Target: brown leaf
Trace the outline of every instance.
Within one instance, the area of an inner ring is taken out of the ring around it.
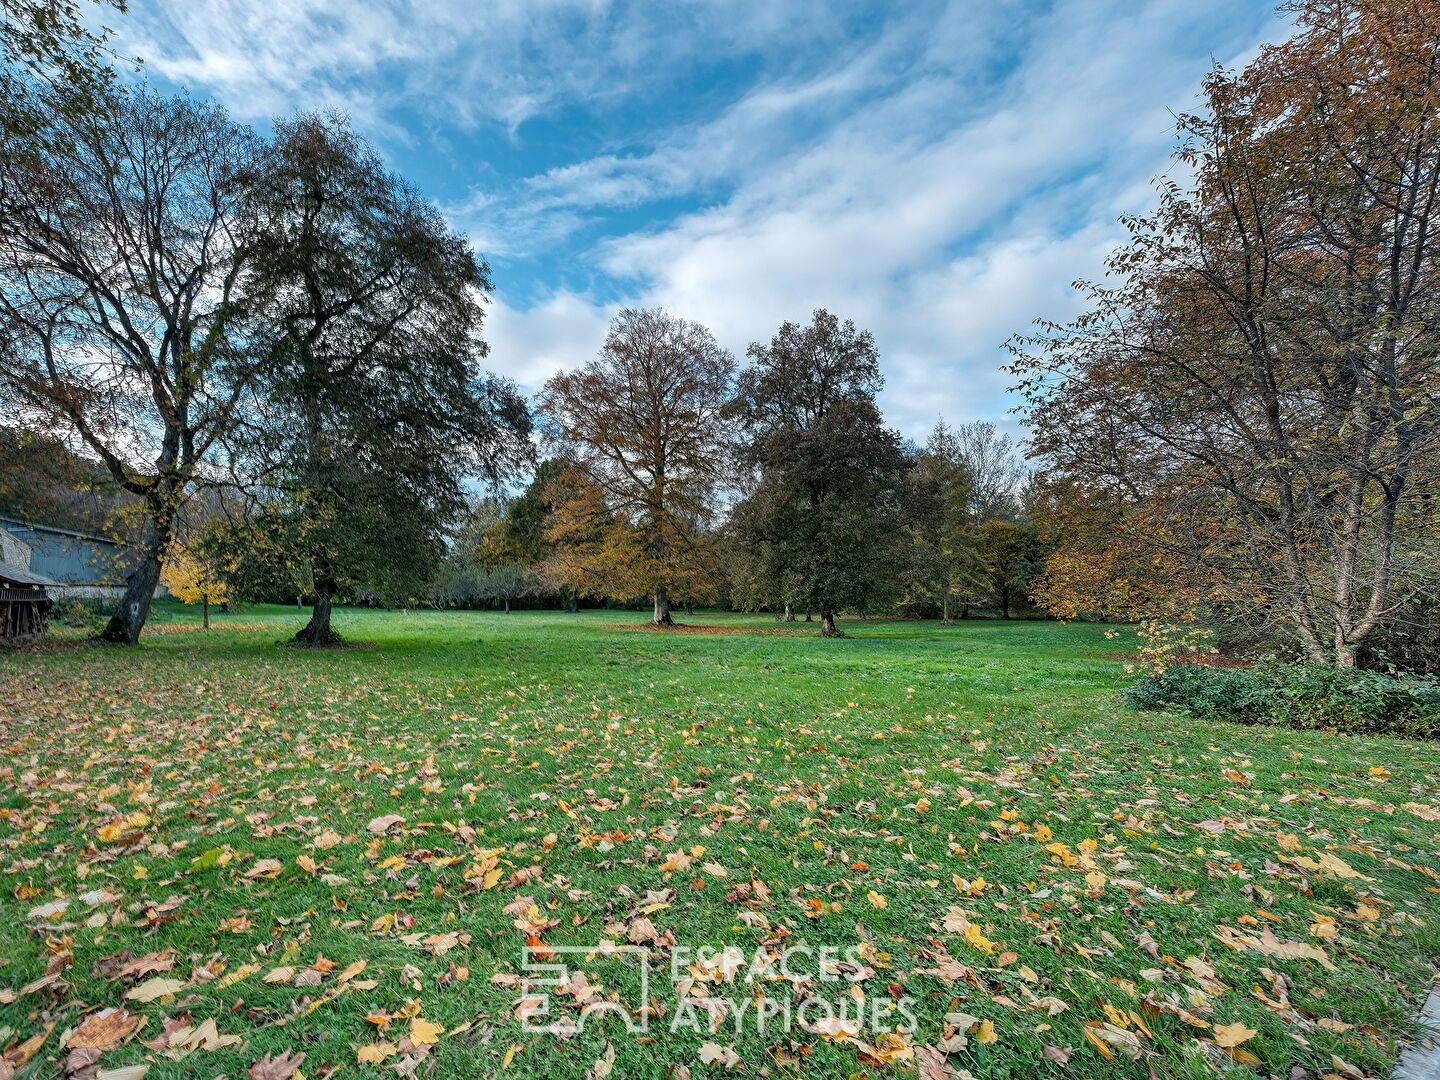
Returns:
[[[288,1080],[298,1069],[307,1055],[303,1052],[292,1057],[292,1052],[286,1051],[282,1056],[274,1057],[267,1053],[265,1057],[251,1064],[246,1075],[247,1080]]]
[[[390,828],[405,821],[403,816],[393,813],[373,818],[367,825],[367,830],[374,834],[381,835],[387,833]]]
[[[124,1007],[107,1009],[86,1017],[64,1045],[70,1049],[91,1048],[104,1051],[120,1045],[138,1029],[142,1020],[140,1016],[131,1014]]]

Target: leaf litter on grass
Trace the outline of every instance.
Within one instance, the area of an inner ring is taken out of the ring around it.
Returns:
[[[493,644],[453,643],[438,658],[397,646],[331,656],[257,651],[268,629],[137,656],[88,649],[6,657],[1,829],[12,908],[0,978],[1,1078],[39,1057],[84,1080],[115,1068],[273,1077],[378,1074],[653,1075],[656,1063],[702,1076],[787,1069],[818,1075],[919,1070],[922,1077],[1008,1076],[1200,1068],[1350,1077],[1384,1069],[1437,956],[1437,761],[1433,746],[1196,724],[1178,730],[1117,708],[1113,665],[1055,656],[1054,643],[1082,641],[1086,628],[1037,627],[1031,651],[976,660],[978,690],[957,688],[945,631],[901,628],[901,654],[882,636],[843,643],[726,637],[627,636],[621,665],[608,663],[606,625],[553,642],[545,619],[484,624]],[[759,1031],[744,1003],[759,995],[828,1004],[780,1030]],[[538,957],[562,946],[586,946],[559,987],[540,988],[520,963],[524,947]],[[650,1022],[643,1042],[596,1016],[602,1002]],[[800,946],[837,957],[777,978],[784,959]],[[642,999],[637,967],[620,949],[643,950],[662,980]],[[526,1032],[543,1000],[552,1034]],[[765,668],[784,650],[800,674]]]

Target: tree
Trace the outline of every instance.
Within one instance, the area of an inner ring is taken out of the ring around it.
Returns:
[[[995,606],[1000,610],[1002,618],[1008,619],[1014,606],[1025,601],[1032,581],[1040,571],[1044,552],[1038,540],[1036,529],[1030,525],[992,519],[974,529],[979,561],[979,577]]]
[[[579,596],[601,597],[616,584],[617,568],[630,565],[635,559],[630,553],[615,551],[616,538],[633,536],[633,525],[618,520],[607,504],[604,492],[585,469],[574,463],[567,463],[549,478],[538,497],[546,512],[543,520],[542,535],[545,555],[532,572],[542,587],[569,594],[571,613],[577,610]]]
[[[1216,70],[1205,84],[1205,110],[1179,119],[1181,160],[1195,171],[1192,185],[1163,184],[1156,214],[1129,222],[1133,240],[1110,260],[1114,284],[1088,286],[1093,309],[1070,326],[1048,326],[1016,349],[1033,445],[1054,475],[1072,479],[1118,509],[1110,516],[1123,530],[1112,542],[1164,552],[1186,587],[1253,626],[1284,630],[1311,661],[1352,667],[1359,647],[1407,599],[1432,587],[1440,571],[1434,552],[1440,460],[1440,106],[1435,91],[1440,75],[1440,5],[1402,0],[1305,0],[1290,6],[1299,27],[1291,42],[1268,48],[1242,73]]]
[[[966,508],[971,524],[978,526],[990,520],[1015,520],[1020,512],[1020,492],[1026,477],[1026,470],[1009,435],[1002,433],[990,421],[973,421],[945,431],[944,442],[947,456],[961,463],[968,481]]]
[[[864,609],[895,589],[904,556],[899,544],[909,509],[908,462],[897,433],[884,427],[874,398],[883,383],[873,337],[821,309],[808,327],[785,322],[768,345],[755,342],[748,351],[754,365],[740,374],[736,396],[728,410],[745,432],[740,461],[755,478],[749,494],[731,511],[730,529],[751,548],[762,589],[774,598],[820,612],[822,636],[836,637],[835,613],[846,608]]]
[[[674,591],[694,592],[713,571],[711,555],[701,536],[704,524],[712,517],[724,473],[726,437],[720,414],[731,393],[734,361],[705,328],[659,310],[625,309],[614,318],[599,357],[577,371],[557,374],[547,382],[539,400],[547,439],[575,461],[604,498],[608,512],[630,528],[611,528],[601,564],[592,567],[592,573],[611,572],[610,591],[620,596],[643,590],[653,595],[653,624],[671,625],[670,596]]]
[[[204,629],[210,629],[209,611],[211,603],[228,603],[230,598],[228,587],[224,578],[224,569],[202,545],[183,546],[175,544],[165,562],[160,580],[181,603],[202,605],[202,624]]]
[[[120,489],[108,471],[93,460],[74,453],[62,440],[43,432],[0,426],[0,516],[27,520],[75,531],[120,537],[123,520],[130,516],[126,511],[135,498]]]
[[[93,8],[126,12],[124,0],[0,0],[0,133],[8,152],[17,152],[23,142],[53,140],[61,131],[46,122],[46,113],[61,111],[73,117],[95,109],[112,91],[115,74],[109,62],[114,57],[107,44],[109,29],[96,27],[86,14]]]
[[[940,593],[942,622],[948,626],[952,620],[952,600],[957,591],[963,596],[979,586],[983,566],[974,529],[976,508],[991,504],[976,497],[975,471],[961,434],[940,420],[929,436],[923,449],[916,454],[911,479],[917,511],[912,520],[914,577],[931,591]],[[991,493],[996,490],[993,471],[986,474]]]
[[[65,431],[99,459],[117,485],[143,502],[145,519],[138,560],[103,638],[134,645],[146,620],[179,509],[230,426],[250,375],[244,343],[246,323],[236,287],[244,267],[238,174],[252,156],[253,139],[215,106],[138,91],[105,100],[96,110],[46,113],[47,135],[20,148],[8,140],[0,153],[0,403],[16,419],[47,431]]]
[[[291,522],[290,533],[309,566],[314,602],[312,617],[295,639],[314,646],[332,643],[331,609],[339,590],[364,584],[396,596],[421,591],[444,555],[443,529],[464,508],[461,480],[473,474],[495,483],[529,459],[529,414],[512,384],[478,370],[487,349],[479,335],[483,314],[480,299],[491,287],[488,268],[414,189],[384,168],[377,155],[338,118],[304,115],[278,125],[274,142],[254,172],[248,208],[254,220],[253,260],[246,284],[265,331],[258,353],[256,391],[249,421],[235,441],[250,482],[266,491],[269,508]]]

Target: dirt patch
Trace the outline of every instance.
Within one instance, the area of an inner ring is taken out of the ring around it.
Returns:
[[[678,623],[663,627],[647,623],[617,628],[625,630],[654,632],[668,634],[743,635],[783,635],[818,634],[818,623],[809,628],[797,627],[757,627],[726,625],[699,625]]]

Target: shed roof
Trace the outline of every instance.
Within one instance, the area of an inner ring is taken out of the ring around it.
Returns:
[[[75,538],[116,547],[123,546],[115,539],[46,525],[29,521],[0,516],[0,526],[12,532],[24,531],[45,533]]]
[[[0,584],[51,587],[59,587],[61,583],[49,578],[13,564],[0,562]]]

